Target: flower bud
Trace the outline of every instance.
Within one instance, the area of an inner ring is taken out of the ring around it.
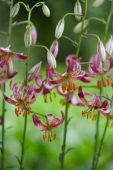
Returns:
[[[27,30],[24,35],[24,40],[25,46],[26,48],[31,45],[32,40],[31,35],[31,33],[29,36],[28,31],[29,30]],[[29,37],[30,35],[30,39]]]
[[[14,18],[18,13],[20,8],[20,6],[17,2],[13,7],[11,11],[11,12],[10,16]]]
[[[47,54],[47,58],[48,64],[54,68],[56,68],[56,62],[55,58],[51,52],[52,51],[48,51]]]
[[[25,46],[28,47],[29,45],[33,45],[36,44],[37,38],[37,33],[36,29],[34,25],[33,24],[30,28],[30,43],[28,39],[29,38],[28,29],[25,33],[24,38]]]
[[[105,61],[106,59],[106,52],[103,44],[101,40],[99,43],[98,41],[97,47],[97,51],[99,56],[101,60],[101,61]]]
[[[48,7],[46,7],[48,6],[44,4],[42,7],[42,10],[43,12],[46,17],[50,17],[50,11]]]
[[[56,27],[55,34],[56,39],[59,39],[62,35],[64,30],[64,26],[65,22],[64,19],[61,19],[58,23]]]
[[[108,41],[106,45],[106,50],[108,54],[112,55],[113,49],[113,37],[111,37]]]
[[[31,39],[31,43],[32,45],[36,44],[37,38],[37,33],[36,29],[34,25],[32,25],[30,29]]]
[[[104,2],[104,0],[95,0],[93,4],[93,8],[94,6],[95,8],[101,6]]]
[[[75,4],[74,8],[75,18],[78,20],[82,19],[81,18],[81,16],[77,16],[77,15],[82,14],[82,9],[81,5],[79,1],[78,0]]]
[[[73,31],[75,34],[79,33],[81,29],[82,23],[83,22],[79,22],[74,28]],[[88,23],[88,20],[85,20],[83,29],[85,29],[88,25],[89,21]]]
[[[58,47],[59,49],[58,45],[58,41],[56,40],[55,39],[51,45],[50,50],[54,57],[56,58],[56,57],[58,53]]]
[[[30,81],[34,79],[34,77],[35,79],[37,75],[40,71],[41,65],[42,65],[42,61],[39,62],[39,63],[35,65],[31,68],[30,73],[28,79]]]

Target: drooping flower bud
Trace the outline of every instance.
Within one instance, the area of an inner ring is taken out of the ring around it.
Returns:
[[[34,25],[32,25],[30,29],[31,39],[31,43],[32,45],[36,44],[37,38],[37,31]]]
[[[74,28],[73,31],[75,34],[79,33],[81,29],[82,23],[83,22],[79,22]],[[83,29],[85,29],[88,25],[89,21],[88,23],[88,20],[85,20]]]
[[[10,16],[14,18],[18,13],[20,8],[20,6],[17,2],[13,7],[11,11],[11,12]]]
[[[51,45],[50,50],[54,57],[56,58],[56,57],[58,53],[58,47],[59,49],[58,45],[58,41],[56,40],[55,39]]]
[[[99,43],[98,41],[97,47],[97,51],[99,56],[101,60],[101,61],[105,61],[106,59],[106,52],[103,44],[101,40]]]
[[[42,61],[39,62],[39,63],[35,65],[31,68],[30,73],[28,79],[30,81],[34,79],[34,77],[35,79],[37,75],[40,71],[41,65],[42,65]]]
[[[75,4],[74,8],[75,18],[78,20],[82,19],[81,18],[81,16],[77,16],[77,15],[82,14],[82,9],[81,5],[79,1],[78,0]]]
[[[54,68],[56,68],[56,62],[55,58],[51,52],[52,51],[48,51],[47,54],[47,58],[48,64]]]
[[[29,45],[33,45],[36,44],[36,41],[37,41],[37,32],[35,26],[33,25],[30,27],[30,40],[29,40],[29,34],[28,34],[28,30],[25,32],[25,35],[24,35],[24,42],[25,42],[25,46],[28,47]],[[29,42],[30,41],[30,42]]]
[[[108,41],[106,45],[106,50],[108,54],[112,55],[113,49],[113,37],[111,37]]]
[[[93,4],[93,8],[94,6],[95,8],[101,6],[104,2],[104,0],[95,0]]]
[[[31,34],[30,35],[28,34],[28,30],[25,32],[25,34],[24,34],[24,43],[25,43],[25,47],[27,48],[29,46],[31,45],[31,40],[33,40],[31,39]],[[30,36],[30,37],[29,36]]]
[[[44,4],[42,7],[42,10],[43,12],[46,17],[50,17],[50,11],[48,7],[46,7],[48,6]]]
[[[61,19],[58,23],[56,27],[55,34],[56,39],[59,39],[62,35],[64,30],[64,26],[65,22],[64,19]]]

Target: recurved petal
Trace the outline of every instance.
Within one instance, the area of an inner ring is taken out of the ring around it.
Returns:
[[[26,58],[28,57],[22,54],[16,53],[14,53],[15,57],[22,60],[28,59]]]
[[[10,104],[17,105],[18,103],[5,95],[5,93],[3,93],[4,100],[6,101]]]
[[[59,118],[55,118],[53,114],[49,114],[46,116],[48,123],[50,127],[55,128],[59,126],[61,126],[59,125],[63,123],[65,117],[63,112],[61,110],[61,117],[62,115],[61,121]]]
[[[46,124],[45,124],[41,121],[39,117],[38,117],[34,114],[32,117],[33,122],[36,127],[37,127],[42,131],[47,131],[47,127]]]

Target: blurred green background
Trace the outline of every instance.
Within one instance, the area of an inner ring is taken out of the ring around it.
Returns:
[[[72,118],[68,127],[67,140],[67,148],[74,148],[65,156],[65,170],[87,170],[91,169],[92,158],[94,147],[94,142],[95,128],[96,122],[89,119],[83,118],[81,114],[83,108],[78,107],[74,106],[70,106],[69,111],[69,117]],[[43,134],[34,126],[30,115],[28,118],[28,122],[26,139],[24,164],[25,170],[56,170],[60,169],[59,155],[61,151],[61,147],[63,139],[63,125],[53,131],[57,133],[57,139],[51,143],[47,141],[44,142],[42,138]],[[37,8],[33,11],[31,19],[37,29],[38,33],[38,37],[37,44],[41,44],[46,45],[48,49],[54,39],[54,34],[56,25],[63,15],[68,12],[73,12],[75,0],[59,0],[55,1],[51,0],[45,0],[46,3],[50,9],[51,13],[51,18],[46,18],[43,14],[40,6],[37,10]],[[22,133],[24,121],[23,117],[21,115],[18,119],[14,113],[14,108],[12,105],[6,104],[7,112],[6,112],[5,151],[5,160],[6,170],[7,168],[18,170],[19,165],[18,164],[17,157],[20,157],[21,147]],[[113,170],[113,153],[111,148],[113,147],[113,128],[108,128],[108,131],[105,140],[98,168],[98,170]],[[36,102],[32,106],[33,111],[45,114],[53,113],[56,116],[60,118],[60,110],[65,110],[64,106],[59,103],[62,97],[57,94],[57,98],[55,99],[53,98],[52,104],[48,99],[48,104],[44,104],[43,96],[38,97]],[[65,70],[65,59],[67,55],[72,54],[76,52],[76,50],[69,41],[62,38],[59,41],[59,52],[57,58],[57,66],[56,70],[62,74]],[[11,44],[13,51],[14,51],[26,54],[26,49],[24,45],[24,34],[26,25],[19,25],[21,26],[14,27],[12,35]],[[84,61],[88,61],[90,57],[96,53],[97,41],[95,38],[90,37],[83,39],[80,51],[80,56],[82,56]],[[94,16],[101,18],[107,19],[110,7],[110,1],[105,1],[103,5],[97,8],[93,8],[92,4],[95,0],[88,0],[88,7],[87,18]],[[46,51],[42,49],[37,48],[31,49],[30,60],[30,68],[35,64],[41,60],[43,62],[40,74],[42,74],[45,78],[45,67],[48,65],[46,59]],[[0,1],[0,30],[4,31],[8,31],[8,26],[9,8],[4,2]],[[88,33],[94,33],[99,35],[103,41],[104,37],[105,25],[97,21],[91,21],[87,29]],[[66,22],[64,34],[68,36],[77,41],[78,35],[73,34],[73,29],[77,22],[73,16],[66,17]],[[13,81],[22,81],[25,75],[25,69],[23,63],[20,61],[14,61],[14,68],[20,72]],[[18,21],[27,20],[27,14],[25,10],[22,5],[20,11],[18,15],[13,21]],[[101,115],[100,134],[100,138],[103,132],[104,126],[106,119]],[[0,35],[0,47],[6,47],[6,41],[7,37]],[[27,1],[23,1],[31,6],[37,2],[37,0]],[[93,92],[94,93],[99,93],[98,90],[86,88],[84,90]],[[109,34],[112,34],[112,21],[111,21],[109,30]],[[7,83],[7,95],[10,96],[11,94]],[[104,93],[108,91],[112,93],[112,90],[106,88]],[[94,86],[97,81],[93,81]],[[78,82],[77,85],[81,85]],[[15,3],[19,1],[15,1]],[[1,96],[2,99],[2,93]]]

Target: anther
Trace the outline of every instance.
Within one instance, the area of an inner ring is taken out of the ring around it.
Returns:
[[[17,116],[18,117],[19,116],[17,108],[15,108],[15,113]]]
[[[97,83],[97,87],[100,88],[101,88],[102,83],[101,80],[98,80]]]
[[[111,83],[111,79],[109,78],[108,77],[107,82],[107,83],[109,87]]]
[[[23,117],[27,116],[26,115],[26,111],[23,112]]]
[[[104,80],[103,83],[103,87],[106,87],[106,80]]]

